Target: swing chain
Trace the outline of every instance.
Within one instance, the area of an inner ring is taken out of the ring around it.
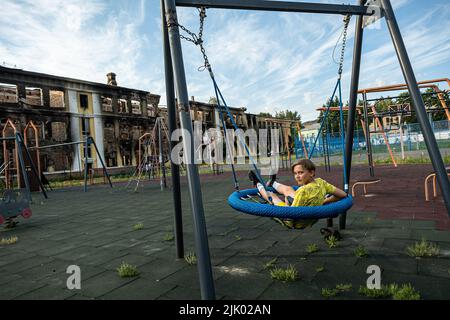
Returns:
[[[341,53],[339,67],[338,75],[339,73],[339,78],[341,78],[343,72],[343,68],[345,53],[347,39],[347,35],[349,24],[351,19],[351,15],[346,15],[344,19],[344,24],[343,37]]]
[[[177,26],[187,34],[190,36],[188,37],[180,34],[180,38],[189,42],[192,42],[194,45],[199,46],[205,62],[203,66],[199,67],[199,71],[203,71],[207,68],[211,73],[211,66],[204,47],[203,44],[203,40],[204,22],[206,17],[207,17],[206,13],[206,9],[204,6],[197,10],[199,11],[200,23],[199,31],[198,35],[193,32],[189,30],[185,27],[178,23],[174,24]]]

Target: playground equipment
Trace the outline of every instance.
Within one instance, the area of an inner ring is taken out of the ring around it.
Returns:
[[[151,133],[147,133],[139,138],[138,164],[135,171],[126,186],[127,189],[133,182],[137,183],[134,189],[135,193],[140,186],[145,175],[148,174],[149,180],[153,179],[158,174],[160,178],[161,191],[167,188],[166,169],[165,163],[169,158],[169,146],[164,146],[164,139],[167,144],[170,140],[167,127],[164,122],[164,118],[158,117]]]
[[[4,163],[1,167],[1,172],[5,177],[5,190],[0,200],[0,225],[7,223],[7,227],[13,227],[17,222],[13,221],[14,218],[21,216],[28,220],[32,215],[30,204],[32,200],[30,185],[30,177],[28,173],[28,167],[31,171],[34,178],[38,183],[45,198],[48,197],[43,186],[32,158],[24,142],[22,135],[15,130],[13,136],[5,136],[6,131],[4,129],[3,136],[0,140],[4,146]],[[14,162],[17,166],[11,170],[17,171],[17,183],[13,182],[14,175],[8,169]],[[10,149],[7,142],[14,142],[14,150],[11,155]],[[25,188],[21,187],[25,184]],[[14,189],[16,187],[19,189]]]
[[[443,195],[450,217],[450,186],[439,149],[427,118],[424,105],[391,4],[389,0],[381,0],[377,2],[360,0],[358,5],[341,5],[318,3],[286,2],[273,1],[207,0],[162,0],[163,36],[168,105],[169,116],[174,120],[176,111],[174,88],[177,87],[177,101],[183,137],[184,149],[186,153],[187,165],[187,172],[195,229],[196,251],[198,258],[198,264],[202,299],[215,299],[215,290],[213,281],[204,213],[198,170],[193,161],[194,157],[192,129],[188,94],[183,62],[179,31],[181,27],[178,22],[176,6],[252,10],[257,10],[355,15],[357,16],[355,32],[354,58],[352,67],[347,130],[345,137],[345,171],[346,175],[344,185],[348,187],[351,171],[354,132],[363,35],[363,24],[365,16],[370,16],[375,14],[374,6],[379,2],[379,12],[383,14],[377,18],[385,17],[392,40],[416,110],[430,155]],[[340,227],[345,228],[346,217],[344,213],[340,217]],[[171,134],[175,129],[174,125],[170,125]],[[180,192],[179,188],[173,192]]]
[[[8,119],[6,122],[2,131],[2,136],[0,139],[3,145],[3,163],[1,166],[1,172],[4,178],[4,185],[6,190],[19,189],[25,189],[26,196],[30,202],[31,200],[31,192],[34,191],[41,190],[45,198],[48,198],[37,169],[35,165],[35,161],[25,143],[23,137],[12,121]]]
[[[433,199],[437,197],[436,180],[436,173],[430,173],[425,179],[424,185],[425,195],[425,201],[430,201],[428,185],[429,185],[429,180],[433,181],[432,182],[433,192]],[[446,170],[449,177],[450,177],[450,167],[447,167]]]
[[[6,221],[7,227],[14,227],[18,223],[12,220],[20,215],[25,219],[29,219],[32,215],[32,211],[30,207],[30,202],[28,198],[27,192],[22,190],[5,190],[0,201],[0,225],[4,224]]]
[[[274,217],[284,219],[326,219],[335,218],[344,213],[352,207],[353,203],[352,197],[349,196],[337,202],[322,206],[306,207],[275,206],[251,201],[246,201],[247,198],[251,198],[258,197],[258,189],[248,189],[233,193],[228,199],[229,205],[238,211],[248,214],[265,217]],[[273,188],[268,191],[276,192]],[[298,187],[294,187],[296,190]]]
[[[237,191],[232,194],[228,199],[229,205],[238,211],[249,214],[262,216],[282,218],[301,219],[328,219],[328,227],[332,227],[332,219],[346,212],[353,204],[352,198],[349,196],[337,202],[331,206],[329,205],[314,207],[282,207],[245,201],[250,197],[258,195],[258,189],[240,191],[237,187]],[[317,142],[326,122],[334,96],[338,92],[339,96],[340,114],[340,129],[343,155],[344,159],[343,163],[345,164],[344,143],[344,130],[343,126],[344,122],[342,108],[341,79],[343,70],[344,56],[347,37],[347,31],[351,16],[347,15],[344,19],[344,25],[341,55],[338,73],[338,79],[320,128],[318,135],[309,154],[309,159],[313,156]],[[199,43],[205,58],[205,66],[209,72],[215,88],[216,96],[218,102],[222,101],[225,110],[236,129],[238,129],[232,117],[221,92],[215,80],[212,70],[202,46],[202,42]],[[240,137],[240,141],[244,146],[246,150],[255,170],[253,171],[261,184],[266,189],[264,181],[259,173],[256,163],[253,160],[244,139]],[[202,7],[201,15],[201,25],[203,25],[203,20],[206,15]],[[344,191],[348,194],[348,185],[344,185]],[[235,185],[238,185],[235,173],[234,175]],[[346,181],[346,173],[344,168],[344,176],[343,180]],[[227,135],[225,129],[223,134]]]
[[[386,147],[388,148],[391,159],[395,166],[398,166],[387,138],[386,131],[392,130],[392,123],[396,123],[396,128],[399,132],[401,145],[402,159],[405,158],[404,154],[403,133],[402,129],[403,125],[403,118],[410,115],[415,112],[414,108],[411,108],[411,104],[403,104],[390,106],[389,110],[385,112],[376,112],[376,105],[387,98],[368,99],[368,94],[404,90],[408,89],[407,85],[403,84],[396,84],[394,85],[362,89],[357,92],[362,94],[363,100],[364,122],[363,126],[366,140],[369,164],[371,171],[371,176],[373,176],[374,164],[371,150],[372,146],[370,136],[371,133],[381,133],[385,142]],[[441,107],[445,112],[448,120],[450,121],[450,112],[445,100],[444,95],[445,91],[441,91],[435,83],[444,82],[450,87],[450,79],[444,78],[438,79],[421,81],[416,84],[419,89],[428,88],[433,89],[434,93],[419,93],[422,98],[431,95],[437,95]],[[369,117],[371,115],[374,122],[374,131],[369,131]],[[389,124],[388,130],[383,125],[385,118]],[[440,109],[426,110],[424,114],[437,111]],[[372,110],[372,114],[367,113],[369,108]],[[400,97],[391,97],[388,99],[396,99]],[[374,104],[369,105],[370,101]]]
[[[36,145],[28,149],[32,150],[36,150],[38,158],[40,157],[39,151],[46,149],[67,147],[76,146],[82,146],[83,150],[83,161],[80,160],[84,166],[83,173],[84,171],[84,192],[88,192],[88,182],[89,178],[93,183],[93,177],[95,172],[92,166],[92,145],[96,153],[96,155],[100,162],[102,167],[102,171],[104,175],[107,179],[111,188],[113,187],[111,180],[102,157],[94,140],[87,131],[83,131],[83,140],[74,142],[63,143],[55,144],[51,145],[39,146],[38,139],[36,139]],[[86,122],[89,120],[85,117],[84,121]],[[88,124],[84,126],[88,129]]]

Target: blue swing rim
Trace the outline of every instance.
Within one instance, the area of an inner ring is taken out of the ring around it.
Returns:
[[[258,192],[257,188],[244,190],[238,191],[231,194],[228,199],[228,204],[234,209],[243,213],[257,216],[290,219],[314,219],[335,218],[349,210],[353,205],[353,199],[351,195],[348,195],[347,197],[336,202],[321,206],[296,207],[278,206],[247,201],[241,198],[257,196]]]

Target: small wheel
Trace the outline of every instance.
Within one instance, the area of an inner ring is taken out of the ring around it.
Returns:
[[[22,217],[26,219],[29,219],[32,215],[32,210],[29,208],[27,208],[23,210],[22,213]]]

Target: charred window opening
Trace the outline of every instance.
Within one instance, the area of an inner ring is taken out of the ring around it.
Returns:
[[[66,123],[62,122],[52,122],[52,126],[51,124],[52,130],[52,135],[53,141],[58,142],[66,142],[68,138],[67,133],[67,127]]]
[[[141,108],[141,104],[140,101],[136,100],[132,100],[131,102],[132,108],[132,113],[135,114],[142,114]]]
[[[84,94],[80,94],[79,98],[80,100],[80,107],[83,109],[87,109],[89,108],[89,104],[88,95]]]
[[[26,87],[26,104],[33,106],[43,106],[43,100],[42,89],[38,88],[28,87]]]
[[[119,99],[118,102],[118,113],[128,113],[128,107],[127,100],[123,99]]]
[[[50,90],[50,107],[53,108],[62,109],[65,107],[64,98],[64,92],[55,90]]]
[[[44,124],[44,130],[43,132],[44,140],[48,142],[57,142],[59,143],[66,142],[68,138],[67,129],[67,124],[64,122],[57,122],[49,121]]]
[[[85,135],[90,135],[91,130],[90,129],[90,123],[89,119],[86,119],[82,118],[81,121],[82,134]]]
[[[210,123],[212,123],[213,119],[212,114],[211,112],[205,112],[205,122]]]
[[[71,148],[67,146],[61,147],[54,150],[45,150],[41,152],[41,165],[43,172],[61,172],[65,171],[70,170],[73,160],[73,152]]]
[[[114,124],[112,121],[106,120],[105,119],[104,130],[104,155],[107,167],[116,167],[118,166],[117,157],[117,150],[115,132],[114,128]]]
[[[16,85],[0,83],[0,103],[16,103],[18,102],[18,98],[17,87]]]
[[[132,128],[132,138],[133,140],[137,140],[143,135],[143,131],[142,126],[138,125],[134,125]]]
[[[147,112],[149,117],[156,117],[157,114],[155,106],[152,104],[147,104]]]
[[[127,124],[125,125],[121,125],[120,128],[120,135],[119,139],[120,139],[119,145],[120,151],[120,155],[122,159],[123,163],[124,166],[128,166],[132,165],[132,139],[131,130],[130,126]]]
[[[102,110],[105,112],[113,112],[113,105],[112,98],[108,97],[101,96],[102,102]]]

